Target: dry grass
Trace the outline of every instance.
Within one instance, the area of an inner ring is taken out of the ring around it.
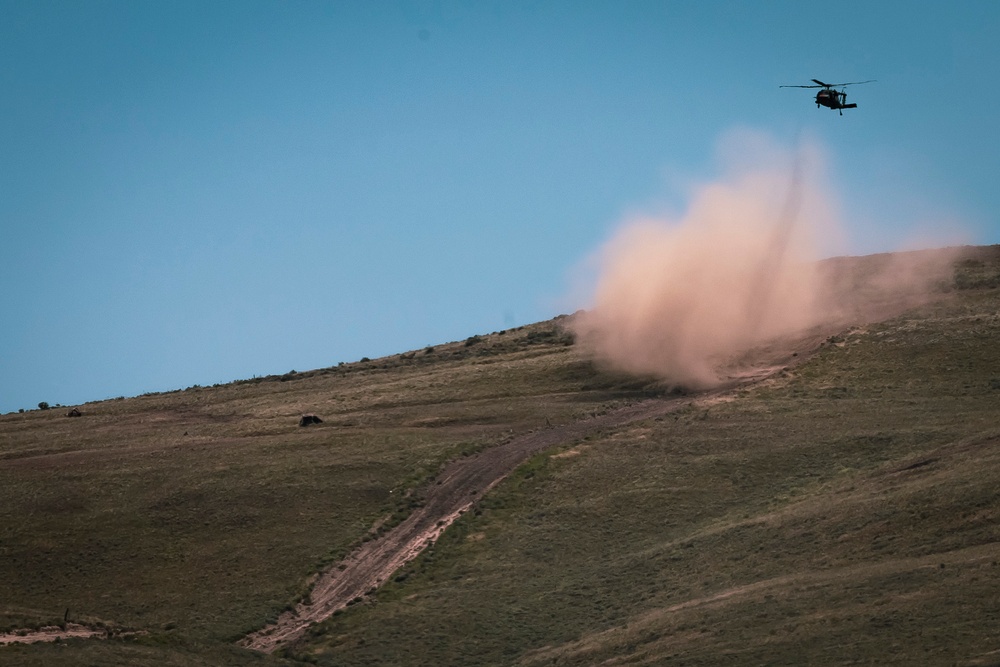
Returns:
[[[242,633],[261,626],[306,591],[309,578],[321,565],[333,562],[380,523],[406,514],[407,492],[432,476],[445,461],[547,424],[567,423],[658,391],[655,383],[601,373],[584,361],[552,322],[372,361],[215,387],[83,405],[80,419],[55,410],[0,416],[0,626],[35,627],[69,619],[148,631],[131,639],[0,647],[3,665],[376,664],[840,664],[845,663],[990,664],[998,654],[997,504],[1000,400],[1000,264],[995,247],[966,258],[947,298],[884,323],[853,329],[831,339],[811,361],[732,400],[589,437],[533,458],[447,531],[436,546],[408,566],[373,598],[320,625],[288,655],[264,657],[231,645]],[[324,423],[299,429],[298,416],[317,413]]]
[[[332,619],[293,655],[323,664],[845,664],[987,664],[998,649],[1000,532],[994,492],[1000,482],[1000,347],[1000,292],[989,288],[954,292],[946,299],[887,322],[853,330],[831,339],[814,359],[778,381],[742,393],[738,399],[622,431],[592,437],[571,456],[540,456],[483,503],[481,514],[464,518],[435,548],[404,571],[405,579],[380,591],[377,603]]]
[[[617,378],[600,374],[577,357],[555,322],[484,336],[474,346],[459,342],[424,351],[323,370],[80,406],[83,417],[67,418],[63,409],[0,416],[0,628],[36,627],[62,621],[68,607],[71,619],[150,631],[136,643],[188,656],[206,650],[226,662],[256,659],[252,654],[228,648],[227,643],[264,623],[306,592],[308,578],[322,565],[340,557],[385,519],[408,511],[407,491],[431,477],[445,461],[546,423],[566,422],[631,394],[614,388]],[[47,662],[54,647],[5,647],[4,661]],[[79,648],[81,662],[100,661],[118,649],[93,641]],[[305,411],[321,415],[324,423],[300,429],[297,418]],[[583,389],[588,381],[606,388]]]

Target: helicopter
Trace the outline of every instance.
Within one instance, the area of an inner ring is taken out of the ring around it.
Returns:
[[[846,90],[836,91],[836,87],[844,88],[849,85],[857,85],[876,81],[872,80],[834,84],[828,84],[816,79],[811,79],[816,85],[784,85],[778,87],[823,88],[817,92],[815,100],[818,108],[822,106],[837,110],[842,114],[842,109],[853,108],[858,108],[856,103],[846,104]]]

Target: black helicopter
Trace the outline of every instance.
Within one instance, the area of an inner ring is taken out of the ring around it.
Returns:
[[[849,85],[857,85],[876,81],[872,80],[834,84],[828,84],[813,78],[812,80],[816,85],[794,85],[778,86],[782,87],[815,88],[823,88],[817,92],[815,100],[818,108],[822,106],[837,110],[842,114],[842,109],[853,108],[858,108],[856,103],[846,104],[846,91],[842,90],[838,91],[833,88],[844,88]]]

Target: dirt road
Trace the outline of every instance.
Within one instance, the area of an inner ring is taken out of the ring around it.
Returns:
[[[108,636],[108,629],[96,629],[74,623],[68,623],[63,626],[47,626],[34,630],[26,630],[0,634],[0,645],[18,643],[26,643],[49,642],[72,638],[91,638]]]
[[[362,545],[338,564],[321,573],[306,601],[281,614],[276,622],[245,637],[239,645],[258,651],[269,653],[301,637],[311,624],[324,620],[350,603],[371,593],[403,565],[435,541],[443,531],[483,495],[536,453],[561,443],[568,443],[593,433],[673,412],[696,403],[717,401],[735,389],[769,376],[782,366],[768,366],[736,377],[723,387],[686,396],[648,399],[620,409],[565,425],[528,433],[469,457],[459,459],[448,464],[434,482],[419,493],[426,503],[414,511],[407,519],[381,536]]]

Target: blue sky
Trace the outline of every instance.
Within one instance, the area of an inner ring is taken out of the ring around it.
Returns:
[[[190,2],[0,1],[0,412],[182,388],[382,356],[550,318],[583,305],[570,299],[572,272],[605,241],[628,212],[659,206],[684,207],[674,180],[711,178],[718,139],[735,128],[751,128],[790,146],[803,133],[825,146],[834,185],[848,224],[847,253],[894,250],[916,235],[938,237],[958,226],[969,244],[1000,243],[1000,149],[995,120],[1000,104],[1000,2],[810,2],[585,2]],[[811,90],[778,88],[783,84],[808,84],[811,77],[833,82],[878,79],[847,91],[859,108],[843,114],[814,107]]]

